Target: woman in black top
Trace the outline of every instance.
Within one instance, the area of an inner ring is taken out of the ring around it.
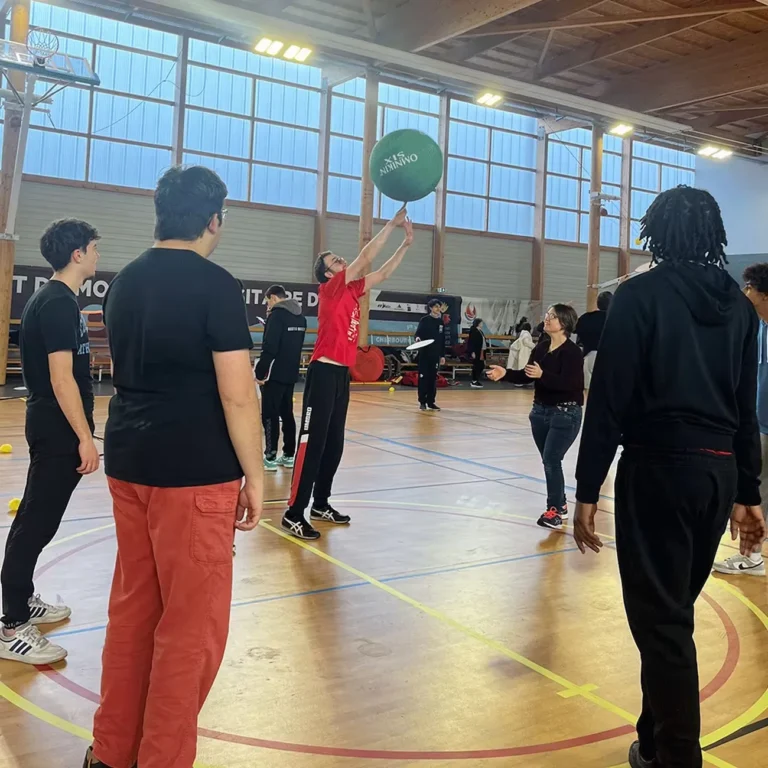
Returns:
[[[476,318],[473,322],[469,332],[467,348],[472,361],[472,375],[471,388],[482,388],[481,376],[484,369],[485,347],[485,337],[482,331],[483,321],[481,318]]]
[[[577,437],[581,425],[584,383],[583,360],[580,348],[569,338],[575,328],[578,317],[571,305],[555,304],[547,312],[544,323],[545,333],[532,352],[527,366],[522,370],[508,370],[495,365],[487,372],[492,381],[506,380],[520,385],[534,380],[534,403],[529,417],[535,443],[542,457],[547,487],[547,510],[538,520],[539,525],[549,528],[560,528],[568,515],[562,459]]]

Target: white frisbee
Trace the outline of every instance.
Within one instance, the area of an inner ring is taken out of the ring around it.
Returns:
[[[430,345],[434,343],[434,339],[426,339],[424,340],[417,341],[406,347],[406,350],[411,351],[421,349]]]

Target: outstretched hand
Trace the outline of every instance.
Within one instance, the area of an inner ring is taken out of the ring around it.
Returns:
[[[412,244],[414,239],[413,230],[413,226],[410,218],[406,217],[402,224],[404,230],[405,236],[403,241],[403,245],[408,246]]]
[[[504,378],[506,374],[506,369],[500,366],[494,365],[489,368],[486,372],[486,376],[492,381],[497,382]]]
[[[407,209],[405,205],[394,215],[391,221],[394,226],[402,226],[407,219]]]

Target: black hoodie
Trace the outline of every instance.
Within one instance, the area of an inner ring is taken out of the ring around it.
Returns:
[[[577,468],[577,500],[595,504],[619,444],[675,451],[713,450],[734,452],[739,474],[737,502],[753,506],[760,503],[759,482],[761,455],[756,409],[758,319],[753,307],[727,272],[715,266],[667,262],[624,283],[616,293],[608,315],[598,351],[584,423]]]
[[[264,332],[261,356],[255,367],[255,377],[261,381],[267,380],[287,384],[293,384],[298,381],[300,363],[307,323],[301,311],[301,307],[294,299],[286,299],[275,304],[269,314]]]

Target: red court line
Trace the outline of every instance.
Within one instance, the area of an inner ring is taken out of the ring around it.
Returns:
[[[367,759],[410,760],[427,761],[481,759],[521,756],[567,750],[632,734],[636,731],[634,726],[628,724],[608,730],[548,743],[491,749],[433,751],[423,750],[377,750],[301,744],[239,735],[198,727],[198,734],[203,737],[243,745],[294,753]],[[728,644],[726,656],[720,670],[700,694],[701,701],[705,701],[719,691],[730,678],[737,667],[740,655],[740,643],[738,631],[726,611],[710,596],[702,593],[702,597],[711,606],[723,623]],[[53,683],[93,703],[99,704],[99,695],[70,679],[49,665],[37,666]],[[45,569],[89,547],[114,537],[108,536],[75,548],[46,564]],[[465,513],[452,513],[463,517]]]

